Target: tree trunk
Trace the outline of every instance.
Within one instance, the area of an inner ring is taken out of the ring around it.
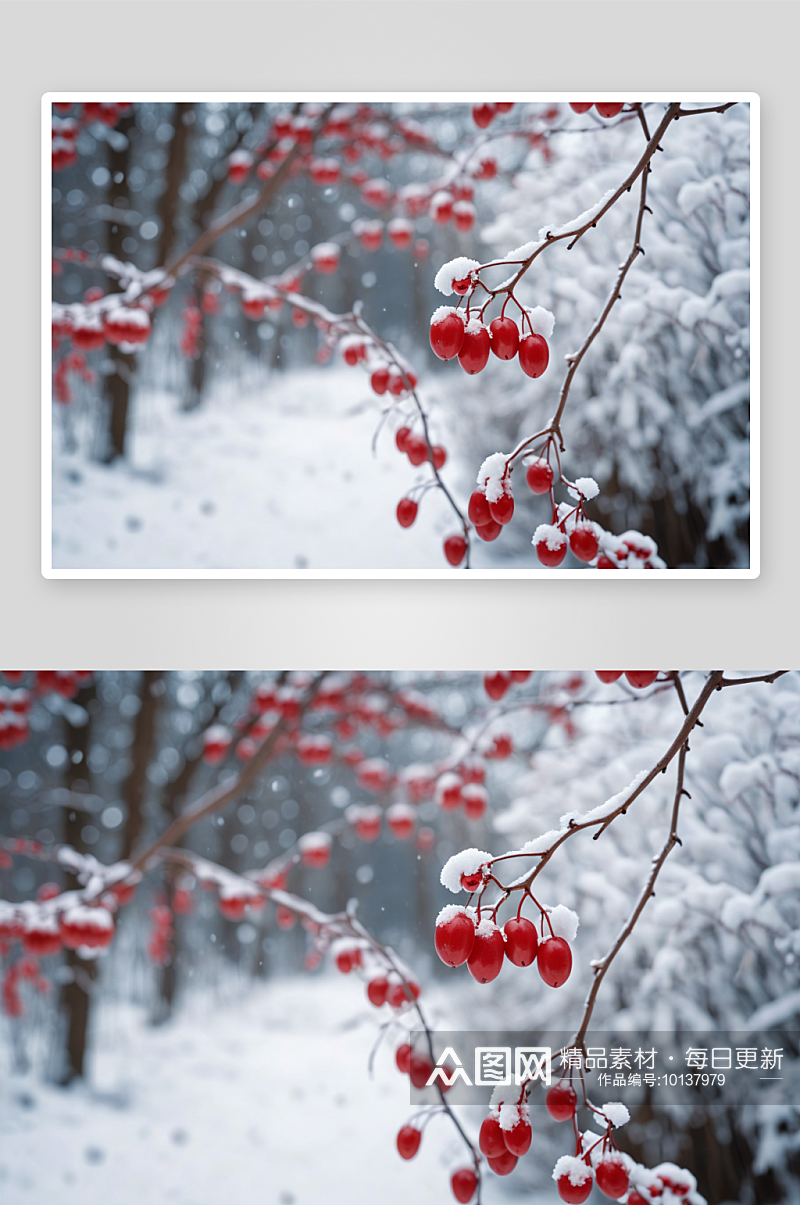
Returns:
[[[91,996],[97,973],[96,961],[82,960],[74,950],[67,950],[66,961],[71,976],[61,987],[60,1007],[64,1028],[64,1044],[60,1082],[65,1085],[84,1075]],[[90,740],[91,716],[96,696],[96,689],[93,683],[79,690],[73,702],[85,713],[85,720],[75,711],[73,720],[69,711],[65,719],[65,744],[69,757],[65,774],[65,787],[75,795],[88,794],[88,775],[86,761]],[[82,837],[82,831],[88,815],[81,807],[65,811],[64,842],[79,852],[85,852],[86,847]],[[80,887],[75,875],[66,873],[66,890],[75,890]]]
[[[124,455],[127,435],[130,391],[135,367],[135,355],[109,347],[109,355],[115,370],[106,377],[106,396],[108,407],[108,426],[104,461],[110,463]],[[111,178],[108,201],[110,205],[120,209],[121,215],[131,207],[131,198],[128,181],[130,162],[130,142],[136,131],[134,115],[127,115],[120,120],[113,133],[124,136],[124,146],[116,138],[108,143],[108,168]],[[121,244],[129,231],[127,225],[121,221],[109,225],[107,241],[108,253],[124,262],[126,256]]]
[[[129,859],[138,844],[142,827],[142,809],[147,783],[147,770],[153,758],[156,746],[155,738],[157,717],[163,692],[163,671],[143,671],[139,691],[140,707],[135,723],[133,742],[131,748],[131,769],[123,796],[127,809],[127,817],[120,853],[120,859]]]

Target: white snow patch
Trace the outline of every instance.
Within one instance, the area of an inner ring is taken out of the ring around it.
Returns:
[[[548,912],[549,919],[555,936],[561,937],[569,943],[574,943],[579,925],[579,917],[575,912],[564,905],[557,905]]]
[[[577,231],[592,221],[607,202],[614,195],[614,190],[608,190],[601,199],[575,218],[559,227],[545,226],[540,229],[539,234],[541,239],[545,239],[548,233],[552,236],[563,235]]]
[[[540,524],[536,529],[532,538],[532,544],[535,546],[543,542],[549,550],[554,551],[564,546],[567,541],[566,535],[558,528],[549,524]]]
[[[582,497],[587,500],[592,500],[599,494],[600,490],[598,485],[594,479],[590,477],[582,477],[576,479],[574,484],[575,488],[569,487],[568,490],[569,494],[577,501]]]
[[[649,770],[641,770],[624,790],[611,797],[602,804],[584,813],[574,811],[567,813],[560,818],[563,826],[568,827],[571,821],[577,823],[585,823],[605,818],[617,810],[641,783],[646,779],[650,772]]]
[[[462,256],[449,261],[441,266],[434,279],[435,288],[446,296],[453,295],[453,281],[467,278],[473,270],[480,269],[481,265],[479,261]]]
[[[492,854],[470,847],[450,857],[443,867],[440,876],[440,881],[442,885],[452,892],[457,893],[461,891],[461,874],[469,875],[478,873],[492,858]]]
[[[532,308],[526,308],[526,312],[533,332],[548,340],[552,337],[555,324],[555,317],[553,313],[541,306],[537,306]],[[524,328],[527,329],[527,323],[523,323]]]
[[[628,1123],[630,1119],[630,1114],[628,1109],[624,1104],[617,1102],[609,1102],[601,1105],[601,1110],[615,1128],[622,1126]]]
[[[557,1161],[551,1177],[556,1181],[564,1176],[568,1177],[569,1182],[574,1185],[583,1184],[593,1177],[592,1169],[581,1159],[575,1156],[563,1155]]]
[[[483,488],[488,502],[496,502],[502,497],[504,492],[510,492],[510,480],[503,484],[503,477],[507,464],[507,455],[501,452],[497,452],[487,457],[482,464],[477,475],[477,484]]]

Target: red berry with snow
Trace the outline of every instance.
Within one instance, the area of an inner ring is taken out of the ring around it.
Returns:
[[[410,498],[402,498],[397,506],[396,513],[398,523],[405,528],[410,527],[414,522],[417,516],[418,510],[418,504]]]
[[[477,890],[481,885],[483,881],[483,875],[479,872],[474,873],[462,873],[460,877],[460,884],[463,889],[471,893]]]
[[[472,278],[468,276],[463,278],[452,280],[452,288],[455,293],[460,296],[463,296],[470,292],[473,287]]]
[[[533,493],[537,495],[548,493],[552,488],[554,477],[553,469],[546,460],[540,458],[530,463],[526,470],[526,482]]]
[[[575,1183],[566,1175],[558,1177],[557,1186],[559,1196],[568,1205],[580,1205],[587,1200],[592,1190],[593,1180],[590,1174],[587,1179]]]
[[[394,836],[400,840],[408,840],[413,834],[416,822],[416,814],[413,808],[404,803],[395,803],[387,809],[386,816],[387,825]]]
[[[479,320],[473,318],[465,329],[464,338],[458,356],[459,362],[464,371],[471,375],[475,375],[484,369],[488,360],[491,346],[491,341],[488,330]]]
[[[465,322],[459,311],[449,307],[441,307],[434,314],[431,321],[430,334],[431,347],[436,355],[442,360],[449,361],[458,355],[464,342],[465,332]]]
[[[570,106],[576,113],[581,114],[588,112],[593,106],[593,102],[570,102]]]
[[[529,920],[523,917],[509,919],[504,926],[504,932],[506,937],[505,950],[506,957],[515,965],[521,967],[530,966],[536,960],[538,947],[538,937],[536,926]]]
[[[438,955],[445,964],[452,967],[460,966],[470,958],[475,942],[475,926],[471,916],[450,904],[443,909],[435,929],[435,945]]]
[[[535,531],[533,541],[539,561],[546,567],[553,568],[557,567],[565,560],[567,549],[567,539],[565,534],[558,528],[552,525],[542,524]]]
[[[546,341],[540,334],[527,334],[520,340],[518,352],[520,365],[524,373],[530,377],[536,379],[544,373],[549,363],[549,349]]]
[[[605,684],[611,684],[617,681],[622,675],[622,671],[595,671],[599,680]]]
[[[490,323],[489,330],[491,334],[491,350],[499,358],[503,360],[510,360],[516,357],[520,344],[519,330],[516,323],[511,318],[497,317]]]
[[[658,675],[658,671],[625,671],[625,678],[631,686],[637,689],[645,689],[654,683]]]
[[[595,1169],[596,1182],[601,1191],[607,1196],[615,1200],[621,1198],[628,1191],[629,1179],[626,1167],[622,1158],[612,1155],[599,1161]]]
[[[589,523],[577,523],[571,532],[569,538],[570,549],[579,560],[589,563],[597,556],[599,549],[599,543],[593,525]]]
[[[481,819],[484,815],[488,805],[488,794],[484,787],[477,784],[465,784],[462,789],[461,794],[464,810],[467,819],[474,821]]]
[[[504,942],[502,933],[492,922],[484,919],[476,929],[474,946],[467,963],[471,975],[478,983],[487,983],[493,981],[499,974],[503,964],[504,954]]]
[[[444,540],[444,551],[446,559],[451,566],[456,567],[460,565],[464,559],[467,549],[467,541],[462,535],[453,535]]]
[[[398,1151],[402,1158],[406,1160],[412,1159],[417,1153],[419,1149],[422,1136],[421,1131],[410,1125],[407,1125],[402,1127],[398,1133],[396,1142]]]
[[[563,937],[549,937],[539,944],[537,961],[539,972],[545,983],[554,988],[562,986],[569,978],[572,967],[572,953],[569,945]]]
[[[546,1093],[545,1100],[547,1111],[553,1119],[559,1122],[571,1120],[577,1109],[578,1100],[576,1091],[570,1084],[558,1083],[551,1086]]]
[[[476,1192],[478,1184],[478,1179],[474,1170],[470,1168],[462,1168],[454,1172],[451,1177],[451,1189],[454,1196],[459,1205],[469,1205]]]

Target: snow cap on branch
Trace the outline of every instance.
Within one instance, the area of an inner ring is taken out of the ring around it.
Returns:
[[[600,492],[599,487],[595,480],[590,477],[582,477],[575,480],[574,487],[568,487],[568,492],[575,501],[579,501],[582,496],[586,500],[593,500]]]
[[[613,814],[648,776],[650,772],[649,770],[641,770],[626,788],[596,807],[584,813],[574,811],[564,814],[560,819],[561,824],[566,828],[572,823],[581,824],[604,819]]]

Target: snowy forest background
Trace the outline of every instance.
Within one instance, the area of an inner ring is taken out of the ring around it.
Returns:
[[[116,917],[116,939],[103,957],[70,950],[39,959],[39,970],[8,985],[21,950],[5,941],[0,1054],[0,1185],[3,1202],[138,1202],[158,1188],[158,1199],[199,1205],[224,1193],[282,1204],[448,1200],[447,1175],[464,1155],[445,1121],[433,1119],[416,1160],[400,1163],[393,1136],[409,1115],[408,1083],[393,1065],[404,1017],[385,1034],[370,1078],[367,1059],[385,1015],[368,1005],[362,980],[314,957],[314,937],[299,924],[285,930],[273,904],[241,919],[225,920],[215,892],[157,862]],[[436,914],[455,898],[438,883],[442,864],[465,846],[501,853],[558,826],[564,811],[585,812],[613,796],[664,755],[708,678],[704,673],[663,674],[647,689],[600,682],[593,672],[501,675],[503,690],[476,673],[330,674],[318,688],[321,700],[299,719],[304,739],[281,749],[228,807],[190,828],[179,846],[237,875],[256,875],[294,850],[303,834],[327,829],[334,835],[330,863],[320,870],[299,863],[291,872],[289,890],[330,912],[357,898],[360,920],[411,967],[432,1025],[442,1029],[577,1027],[591,976],[590,961],[604,956],[629,914],[669,829],[675,780],[673,763],[596,842],[583,832],[555,854],[540,879],[540,899],[576,910],[580,919],[572,978],[554,992],[533,971],[510,967],[488,987],[442,965],[432,947]],[[714,691],[690,740],[677,846],[666,861],[656,892],[603,982],[594,1019],[599,1026],[616,1022],[639,1032],[747,1029],[757,1042],[798,1054],[800,919],[800,673]],[[54,854],[62,844],[107,866],[134,857],[191,805],[247,767],[271,706],[290,714],[312,675],[148,671],[6,676],[0,732],[0,897],[15,904],[78,884]],[[800,1106],[753,1105],[742,1099],[715,1113],[642,1105],[618,1137],[623,1149],[648,1166],[668,1159],[691,1170],[710,1205],[799,1201]],[[552,1164],[564,1150],[564,1128],[537,1115],[532,1150],[507,1179],[487,1174],[483,1200],[553,1202]],[[489,807],[475,819],[440,806],[443,766],[482,764]],[[377,808],[384,822],[378,839],[363,840],[359,809]],[[413,835],[398,839],[389,821],[411,808]],[[359,766],[363,760],[387,775],[378,789]],[[465,1108],[464,1124],[475,1132],[481,1118]]]
[[[182,276],[154,315],[152,337],[138,353],[107,348],[86,354],[87,371],[65,374],[70,401],[53,405],[53,566],[70,569],[437,569],[445,566],[441,541],[455,529],[441,490],[426,492],[413,529],[398,528],[394,509],[429,467],[414,470],[393,444],[403,405],[381,426],[386,399],[374,395],[361,368],[345,367],[337,351],[326,365],[316,364],[319,337],[313,323],[295,327],[288,307],[252,321],[223,289],[211,314],[196,272]],[[549,308],[557,317],[549,370],[536,382],[495,358],[474,378],[434,357],[428,341],[429,316],[443,300],[432,284],[439,265],[461,254],[485,262],[535,238],[542,225],[571,221],[620,183],[640,155],[644,138],[636,120],[574,114],[567,103],[517,104],[480,130],[467,104],[374,104],[370,136],[333,185],[314,183],[306,170],[289,178],[263,212],[221,236],[210,250],[219,260],[261,279],[279,277],[325,240],[342,242],[341,264],[335,275],[306,275],[301,290],[338,314],[361,302],[365,319],[381,337],[392,341],[414,369],[435,440],[448,450],[443,476],[464,507],[482,460],[536,429],[556,408],[566,354],[576,351],[599,314],[630,245],[637,204],[635,189],[569,252],[563,244],[538,260],[519,292],[526,305]],[[614,534],[634,528],[653,538],[668,567],[727,568],[749,565],[749,105],[673,123],[654,162],[640,255],[616,306],[577,374],[564,420],[566,473],[594,477],[602,490],[590,513]],[[105,252],[144,271],[169,262],[259,183],[230,183],[229,156],[259,147],[285,105],[208,102],[135,103],[111,126],[96,118],[79,126],[76,161],[53,174],[54,301],[75,304],[91,288],[117,288],[96,264]],[[377,209],[366,203],[354,175],[389,179],[394,198],[457,176],[474,189],[475,224],[468,230],[412,213],[413,239],[403,250],[384,233],[380,250],[365,250],[358,222],[410,217],[405,200]],[[495,543],[475,542],[473,562],[479,568],[536,568],[530,535],[549,515],[523,484],[516,489],[517,515]],[[397,122],[414,122],[423,140],[394,139]],[[314,151],[340,158],[340,145],[324,142]],[[648,102],[644,110],[656,123],[665,106]],[[487,157],[497,164],[493,179],[480,166]]]

